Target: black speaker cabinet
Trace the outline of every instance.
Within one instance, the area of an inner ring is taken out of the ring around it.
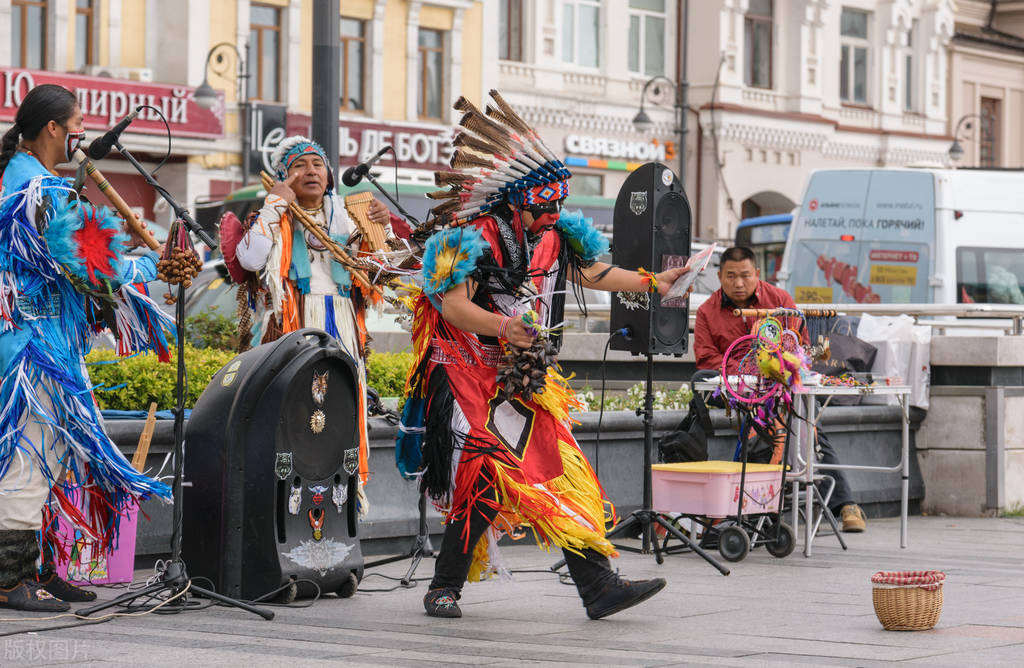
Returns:
[[[684,265],[690,254],[691,209],[680,182],[672,170],[658,163],[643,164],[628,176],[619,192],[614,209],[612,255],[614,264],[631,271],[641,267],[654,273],[670,268]],[[628,338],[618,336],[611,338],[610,349],[627,351],[637,354],[683,354],[688,347],[688,300],[677,298],[664,303],[658,295],[650,295],[652,311],[641,308],[628,308],[615,292],[611,305],[611,331],[627,327],[632,335]]]
[[[358,462],[358,415],[357,372],[355,363],[331,336],[320,330],[304,329],[243,353],[219,370],[197,401],[187,425],[184,464],[183,515],[184,519],[182,555],[190,575],[208,577],[221,594],[251,600],[298,579],[314,581],[324,593],[353,594],[362,576],[363,559],[357,534],[356,489]],[[307,583],[299,583],[293,593],[306,597],[316,590]]]

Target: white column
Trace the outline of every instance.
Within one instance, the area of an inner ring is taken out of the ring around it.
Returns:
[[[481,95],[486,96],[489,89],[499,87],[498,47],[498,39],[484,39],[482,44]],[[529,28],[531,20],[535,15],[533,3],[522,3],[523,11],[523,33],[529,34],[523,34],[522,49],[522,56],[524,61],[530,63],[537,62],[533,55],[532,49],[536,39],[537,32]],[[498,3],[483,2],[482,25],[486,31],[486,26],[498,26]]]
[[[418,41],[419,15],[422,3],[418,0],[413,0],[409,3],[407,19],[407,32],[406,55],[407,60],[406,73],[407,78],[406,115],[407,120],[418,120],[417,102],[420,92],[419,87],[418,56]]]
[[[101,62],[99,57],[100,31],[100,24],[102,20],[106,20],[108,31],[108,50],[107,57],[109,66],[113,68],[120,67],[121,63],[122,27],[122,17],[123,5],[122,0],[109,0],[107,5],[109,13],[107,17],[102,17],[98,20],[93,20],[93,60],[97,63]]]
[[[12,25],[11,6],[11,0],[0,0],[0,45],[6,45],[6,48],[0,48],[0,67],[10,67],[12,62],[11,59]]]
[[[59,72],[68,71],[68,40],[70,0],[53,0],[47,4],[46,27],[47,53],[44,68]]]
[[[447,73],[447,80],[445,84],[446,98],[441,100],[442,106],[441,113],[443,122],[449,121],[452,113],[452,105],[462,92],[462,59],[463,55],[462,42],[462,36],[464,17],[464,8],[454,8],[453,15],[452,29],[447,37],[446,52],[447,63],[445,69]]]
[[[286,37],[281,66],[284,79],[284,87],[282,99],[290,109],[298,109],[300,102],[300,93],[301,41],[301,16],[302,0],[291,0],[289,6],[284,11],[284,24],[283,28],[286,32]]]
[[[947,126],[947,98],[950,93],[948,85],[955,86],[960,82],[954,78],[951,82],[947,75],[947,51],[954,29],[954,16],[949,0],[939,0],[923,10],[919,23],[921,34],[919,40],[921,45],[920,50],[924,63],[919,70],[922,74],[922,80],[919,88],[921,97],[920,109],[928,119],[928,131],[935,133],[946,131],[951,131],[955,128]],[[955,123],[955,117],[948,120]]]
[[[160,33],[160,5],[159,0],[146,0],[145,7],[145,61],[147,66],[153,70],[153,80],[159,82],[164,80],[164,69],[159,58],[159,48],[158,37]]]
[[[826,61],[823,54],[824,0],[802,0],[791,5],[787,28],[798,40],[789,40],[788,48],[780,40],[778,44],[778,57],[785,60],[783,66],[787,68],[787,88],[784,92],[788,95],[790,110],[803,113],[818,114],[822,113],[823,91],[823,82],[831,73],[824,71]]]
[[[740,104],[742,100],[744,48],[744,16],[748,8],[748,0],[724,0],[719,15],[719,41],[725,61],[721,68],[719,98],[721,102]],[[691,36],[701,27],[691,25]]]
[[[383,117],[383,92],[385,12],[387,0],[376,0],[374,8],[374,15],[369,27],[367,50],[368,61],[366,74],[367,80],[367,100],[365,105],[368,115],[372,118],[379,119]]]

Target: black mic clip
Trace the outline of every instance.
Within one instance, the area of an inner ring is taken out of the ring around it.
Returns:
[[[386,145],[368,160],[348,168],[342,175],[342,183],[348,187],[355,187],[369,172],[371,167],[378,161],[389,151],[393,151],[392,145]]]
[[[144,107],[138,106],[115,126],[90,144],[88,151],[89,157],[93,160],[99,160],[105,158],[110,152],[113,147],[118,141],[120,136],[125,130],[137,117]]]

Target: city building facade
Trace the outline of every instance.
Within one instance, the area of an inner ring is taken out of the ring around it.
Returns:
[[[950,73],[949,117],[950,129],[964,153],[957,162],[962,166],[1016,168],[1024,166],[1024,2],[997,2],[993,0],[957,0],[955,33],[949,47]]]
[[[0,131],[6,131],[20,101],[31,86],[49,81],[64,85],[79,95],[91,139],[140,104],[152,104],[168,118],[172,138],[170,159],[158,171],[161,183],[184,203],[223,196],[246,183],[256,182],[276,143],[289,134],[310,132],[313,91],[313,0],[0,0],[0,41],[11,46],[0,50]],[[338,141],[341,167],[360,161],[387,145],[394,146],[398,164],[397,180],[419,194],[429,189],[433,170],[447,163],[453,101],[462,93],[478,101],[484,93],[488,59],[484,56],[485,12],[496,22],[496,6],[474,0],[342,0],[339,15],[341,82]],[[100,166],[128,203],[159,224],[169,224],[170,213],[125,161],[115,155]],[[150,169],[157,167],[167,151],[167,136],[159,112],[147,108],[123,135],[123,144]],[[204,81],[218,93],[210,109],[197,103],[195,92]],[[395,181],[395,170],[382,170],[381,181]]]
[[[953,3],[948,0],[717,0],[691,3],[690,29],[691,105],[699,110],[696,146],[691,146],[690,159],[696,163],[690,186],[696,194],[700,235],[725,240],[733,238],[738,221],[753,216],[789,212],[799,201],[810,171],[821,168],[895,167],[916,164],[942,165],[948,163],[947,45],[953,33]]]
[[[1000,3],[992,21],[984,10],[996,4],[977,0],[876,0],[344,0],[340,4],[339,152],[341,165],[353,164],[392,144],[396,153],[376,163],[380,182],[392,183],[420,216],[428,206],[419,195],[432,188],[432,171],[446,164],[454,114],[450,104],[461,94],[480,104],[491,87],[500,89],[574,171],[572,202],[610,225],[613,202],[628,173],[653,159],[684,173],[696,237],[729,241],[742,218],[792,210],[812,169],[946,163],[957,119],[969,114],[1001,119],[997,162],[1016,165],[1020,147],[1021,52],[969,39],[985,27],[1014,32],[1022,3]],[[0,34],[11,46],[0,50],[0,126],[9,121],[27,85],[55,76],[79,92],[91,134],[111,124],[142,100],[166,112],[174,136],[171,159],[160,170],[161,180],[186,202],[223,195],[254,179],[276,142],[289,133],[309,132],[313,94],[313,0],[0,0]],[[125,145],[154,168],[167,145],[158,112],[148,109],[125,135]],[[102,166],[129,201],[159,221],[161,207],[123,161],[111,158]],[[195,104],[195,90],[205,81],[222,96],[211,110]],[[979,141],[965,145],[968,160],[983,163]],[[638,129],[634,121],[641,107],[651,122]]]

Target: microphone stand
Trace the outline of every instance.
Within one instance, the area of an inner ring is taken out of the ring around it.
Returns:
[[[421,223],[415,217],[408,213],[396,199],[389,194],[386,190],[373,176],[368,170],[362,177],[371,182],[377,189],[395,208],[399,212],[408,220],[414,223],[416,227],[420,227]],[[359,184],[357,183],[350,187],[354,187]]]
[[[181,610],[186,609],[188,592],[193,592],[204,597],[254,613],[268,620],[273,620],[274,613],[195,585],[188,576],[181,553],[183,513],[182,504],[184,442],[184,415],[186,371],[184,357],[185,319],[184,312],[185,288],[183,282],[179,286],[175,314],[177,345],[176,405],[174,412],[174,474],[172,492],[173,513],[171,543],[171,559],[153,584],[102,603],[75,611],[77,615],[84,617],[101,610],[131,602],[142,597],[151,598],[163,591],[178,598],[173,605]],[[171,206],[177,216],[211,248],[215,248],[217,244],[194,220],[190,215],[119,142],[114,142],[117,149],[142,175],[145,179]]]
[[[142,175],[145,180],[172,208],[176,217],[184,221],[189,229],[199,237],[211,250],[216,248],[218,244],[209,235],[194,219],[186,208],[177,203],[173,197],[131,154],[117,139],[113,145],[123,157]]]

